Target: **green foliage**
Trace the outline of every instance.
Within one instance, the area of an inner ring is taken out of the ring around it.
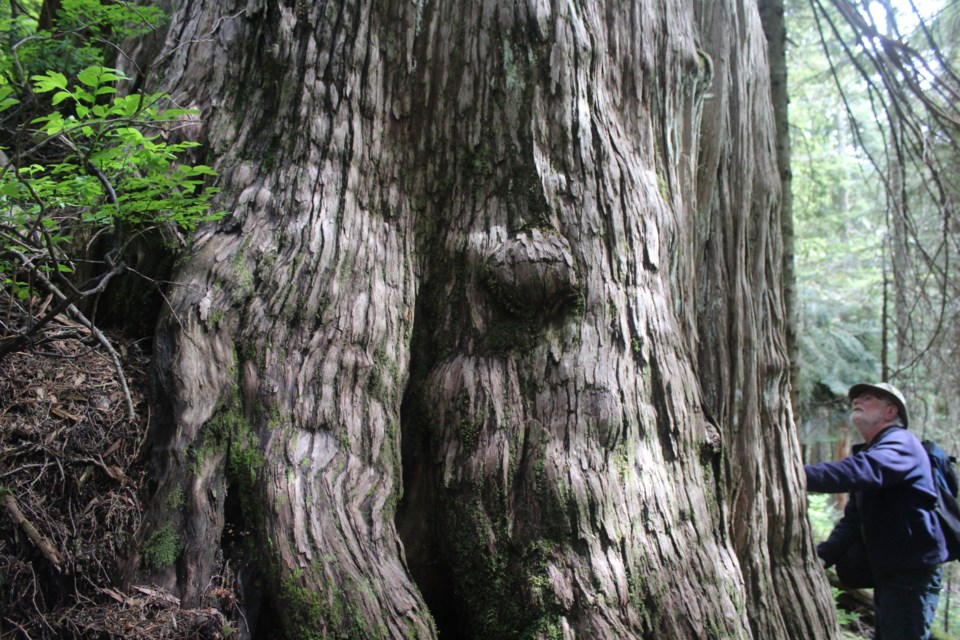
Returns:
[[[952,224],[958,196],[956,176],[960,158],[956,103],[941,104],[956,76],[958,8],[950,3],[817,3],[789,0],[785,5],[789,36],[791,165],[801,346],[800,410],[807,442],[832,438],[846,386],[858,380],[888,378],[906,392],[918,431],[960,451],[954,436],[958,403],[955,392],[960,375],[956,354],[958,317],[956,263],[957,227]],[[872,21],[884,38],[865,37],[863,27]],[[909,65],[922,67],[923,83],[901,82],[915,76]],[[891,47],[910,52],[906,57],[884,55]],[[889,64],[908,66],[896,72]]]
[[[200,143],[171,137],[170,133],[185,121],[196,121],[196,112],[175,108],[165,94],[145,92],[121,95],[129,80],[122,72],[105,64],[105,55],[117,55],[111,40],[147,32],[160,24],[164,15],[154,8],[94,0],[63,0],[52,29],[40,29],[40,18],[0,8],[0,24],[12,44],[0,52],[0,145],[0,187],[0,283],[22,302],[31,298],[38,286],[57,295],[62,306],[101,290],[113,275],[123,272],[126,247],[133,239],[156,228],[189,233],[200,224],[223,216],[210,208],[217,191],[207,185],[216,174],[209,166],[188,161]],[[81,260],[91,266],[86,271],[102,273],[80,290],[71,277]],[[40,322],[27,321],[31,331],[39,330]],[[39,2],[22,6],[39,12]],[[21,319],[30,315],[22,309]]]
[[[79,72],[76,83],[70,83],[64,74],[53,70],[33,77],[34,93],[50,95],[50,111],[31,120],[35,143],[31,148],[13,150],[12,159],[0,169],[0,223],[6,231],[3,239],[8,250],[15,252],[0,260],[5,285],[17,287],[13,274],[34,268],[44,272],[69,272],[67,246],[82,227],[132,229],[170,223],[191,232],[199,223],[221,217],[220,213],[211,214],[209,200],[217,191],[204,188],[206,178],[216,174],[207,166],[181,163],[179,158],[197,142],[166,143],[161,137],[163,124],[174,123],[189,111],[158,107],[165,98],[162,94],[116,96],[115,84],[126,79],[120,71],[92,65]],[[0,96],[0,102],[6,110],[17,104],[8,87]],[[59,151],[50,158],[48,147]]]
[[[846,389],[857,381],[881,379],[883,285],[883,253],[887,235],[883,190],[858,140],[867,143],[872,131],[852,131],[847,110],[866,118],[871,103],[851,97],[846,103],[841,99],[807,2],[787,2],[791,38],[788,53],[791,101],[790,108],[792,157],[791,162],[799,320],[800,377],[798,383],[801,401],[800,411],[807,441],[833,438],[835,426],[844,422]],[[838,80],[854,88],[860,80],[854,67],[839,64],[835,70]]]
[[[33,77],[35,93],[52,93],[51,107],[69,103],[69,115],[54,110],[31,121],[46,137],[40,144],[55,141],[69,149],[65,156],[52,163],[11,166],[0,175],[0,190],[10,211],[15,211],[32,222],[37,215],[67,208],[79,211],[81,221],[100,224],[118,221],[136,223],[173,221],[189,231],[199,223],[217,216],[206,215],[213,190],[203,190],[204,180],[215,173],[207,166],[178,164],[178,158],[188,149],[199,145],[195,142],[166,143],[162,140],[159,125],[176,122],[177,118],[192,113],[181,109],[160,109],[157,105],[166,97],[160,94],[114,97],[110,103],[102,104],[102,97],[116,94],[114,83],[127,79],[119,71],[92,65],[82,70],[78,76],[79,83],[70,86],[62,73],[51,71]]]
[[[179,536],[172,523],[168,523],[156,529],[142,545],[141,553],[145,565],[154,570],[159,570],[173,565],[180,553],[180,543]]]
[[[880,375],[880,362],[881,338],[878,318],[865,318],[855,304],[843,305],[839,304],[831,305],[822,300],[817,300],[818,292],[808,292],[801,298],[804,303],[805,314],[800,342],[801,389],[802,413],[808,433],[816,435],[813,439],[830,439],[832,429],[835,425],[844,423],[848,409],[846,394],[851,385],[864,380],[878,380]]]
[[[847,610],[841,607],[837,604],[836,609],[838,622],[841,627],[848,627],[859,621],[860,617],[858,614]],[[839,588],[833,587],[831,589],[833,597],[835,603],[839,603],[839,600],[842,592]]]
[[[811,524],[813,536],[814,540],[822,540],[826,539],[840,515],[832,503],[833,498],[827,494],[808,494],[808,517]]]
[[[0,33],[6,34],[9,45],[0,49],[0,84],[24,85],[30,76],[44,73],[50,69],[57,69],[68,76],[75,76],[84,68],[103,64],[104,50],[112,42],[118,42],[124,38],[147,33],[161,25],[165,19],[163,11],[155,7],[134,5],[126,2],[102,2],[98,0],[63,0],[53,29],[42,29],[35,14],[39,12],[39,3],[33,3],[32,13],[11,14],[9,3],[0,3]]]

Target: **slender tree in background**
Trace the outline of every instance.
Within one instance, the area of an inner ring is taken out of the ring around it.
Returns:
[[[836,439],[838,428],[846,424],[846,391],[854,381],[880,377],[881,325],[883,297],[883,238],[882,183],[867,170],[870,161],[857,149],[848,130],[848,113],[839,94],[807,0],[789,3],[790,44],[789,50],[793,198],[796,229],[800,360],[800,376],[794,380],[801,396],[800,408],[806,444],[813,445],[817,440]],[[836,79],[849,91],[861,81],[852,65],[836,65]],[[849,101],[849,109],[860,117],[870,115],[868,100]],[[829,450],[809,453],[817,459],[837,455],[831,446]],[[838,54],[838,47],[831,42],[830,56]]]
[[[782,195],[781,206],[781,224],[783,243],[783,291],[786,320],[786,337],[791,366],[791,403],[798,423],[802,418],[797,413],[800,406],[800,363],[798,329],[798,304],[797,281],[795,270],[795,238],[793,208],[791,153],[791,138],[788,113],[787,34],[785,19],[785,6],[783,0],[760,0],[758,4],[768,47],[771,83],[771,96],[775,115],[777,156]]]
[[[811,551],[789,397],[779,179],[765,40],[753,0],[608,4],[490,3],[277,2],[192,0],[177,4],[153,74],[204,116],[185,131],[201,143],[219,174],[226,220],[199,231],[175,278],[156,337],[157,406],[150,442],[155,488],[129,578],[168,586],[189,606],[197,603],[220,571],[236,573],[248,627],[277,623],[290,638],[319,633],[336,637],[464,637],[827,638],[836,635],[829,591]],[[138,60],[152,59],[160,43],[144,42]]]

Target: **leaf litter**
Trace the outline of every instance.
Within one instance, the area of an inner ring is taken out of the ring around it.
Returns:
[[[32,348],[0,358],[0,640],[53,638],[214,639],[231,637],[231,627],[222,610],[236,603],[224,577],[211,587],[201,609],[181,609],[177,597],[153,585],[121,586],[125,560],[129,557],[142,517],[147,465],[141,454],[150,421],[149,405],[143,391],[147,386],[147,358],[134,345],[117,336],[111,340],[121,357],[137,418],[129,420],[126,395],[110,355],[72,322],[52,322]]]

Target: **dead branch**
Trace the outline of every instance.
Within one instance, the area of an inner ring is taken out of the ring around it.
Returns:
[[[23,514],[20,509],[15,497],[12,493],[7,493],[4,497],[4,502],[7,510],[13,522],[21,528],[34,545],[54,568],[58,573],[62,572],[62,562],[58,553],[50,543]]]

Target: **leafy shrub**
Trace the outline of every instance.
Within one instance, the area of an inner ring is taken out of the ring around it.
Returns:
[[[832,503],[833,497],[827,494],[811,494],[808,494],[808,517],[812,528],[813,538],[818,541],[826,539],[840,515],[838,511]]]
[[[159,27],[165,19],[163,11],[155,7],[139,6],[126,2],[102,2],[98,0],[61,0],[59,10],[51,25],[42,25],[39,17],[29,12],[39,13],[41,3],[28,1],[16,3],[28,12],[13,12],[9,3],[0,3],[0,33],[5,34],[9,46],[0,48],[0,84],[24,87],[31,76],[55,69],[73,78],[84,68],[104,64],[104,54],[112,55],[114,44],[128,37],[145,34]]]
[[[186,162],[188,152],[200,143],[169,140],[171,130],[197,115],[193,111],[175,108],[165,94],[144,92],[121,95],[118,89],[130,80],[120,71],[102,64],[107,38],[148,31],[163,18],[157,10],[123,3],[104,4],[96,0],[62,0],[55,33],[37,28],[40,20],[0,13],[0,26],[9,28],[11,37],[22,36],[0,59],[0,228],[0,284],[22,302],[31,299],[39,289],[58,300],[57,312],[86,296],[103,291],[111,277],[124,271],[124,251],[131,240],[151,229],[161,228],[190,232],[200,223],[223,216],[211,211],[211,199],[217,192],[206,184],[216,175],[209,166]],[[24,308],[14,323],[8,318],[5,327],[17,326],[18,340],[0,343],[0,356],[25,344],[23,326],[35,331],[44,323]],[[95,267],[87,270],[100,273],[83,284],[70,278],[80,260]],[[60,52],[72,52],[60,60]]]

